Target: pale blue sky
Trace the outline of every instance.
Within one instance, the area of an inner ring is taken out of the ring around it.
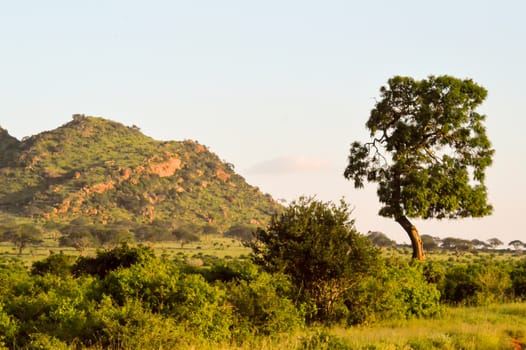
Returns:
[[[275,197],[290,200],[303,194],[336,201],[343,196],[356,208],[354,213],[359,231],[380,230],[399,241],[408,241],[397,223],[376,216],[379,206],[373,186],[359,191],[342,177],[349,145],[353,140],[366,140],[367,134],[364,125],[379,89],[392,75],[409,75],[416,78],[444,74],[471,78],[488,89],[490,95],[481,110],[488,115],[487,128],[497,153],[493,167],[488,171],[488,189],[496,212],[490,217],[476,220],[416,222],[421,232],[445,237],[519,239],[526,240],[526,234],[521,217],[526,212],[526,144],[524,133],[526,126],[525,84],[526,80],[526,2],[520,0],[484,1],[294,1],[118,1],[114,0],[66,1],[0,1],[0,125],[19,138],[57,127],[69,121],[74,113],[101,116],[129,125],[136,124],[150,137],[168,140],[196,139],[233,165],[247,180]]]

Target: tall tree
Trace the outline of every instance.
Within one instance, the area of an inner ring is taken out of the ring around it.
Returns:
[[[366,125],[370,132],[371,140],[365,143],[352,142],[344,177],[353,181],[356,188],[362,188],[365,181],[378,183],[377,193],[382,206],[378,215],[392,218],[401,225],[411,239],[414,259],[424,260],[424,253],[422,242],[418,231],[408,218],[448,218],[481,217],[492,213],[492,206],[487,203],[487,192],[484,182],[485,170],[492,162],[493,151],[484,126],[485,116],[476,112],[476,108],[483,102],[487,95],[487,91],[469,79],[462,80],[449,76],[432,76],[419,81],[410,77],[396,76],[388,80],[388,85],[380,88],[381,98],[371,112]]]

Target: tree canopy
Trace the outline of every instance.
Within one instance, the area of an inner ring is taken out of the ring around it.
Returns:
[[[445,75],[419,80],[408,77],[396,76],[388,80],[388,84],[380,89],[380,99],[372,110],[366,126],[370,132],[371,140],[364,143],[352,142],[344,177],[353,181],[356,188],[363,187],[366,181],[379,183],[377,193],[382,206],[378,215],[394,218],[410,236],[413,248],[413,258],[424,260],[422,244],[417,229],[407,218],[448,218],[481,217],[492,213],[492,207],[487,201],[487,192],[485,184],[485,170],[492,162],[493,151],[484,126],[485,115],[476,112],[476,108],[484,101],[487,95],[486,89],[469,79],[460,79]]]

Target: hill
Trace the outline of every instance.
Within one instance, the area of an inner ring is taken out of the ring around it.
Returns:
[[[158,220],[170,222],[177,225],[188,224],[213,226],[223,229],[233,224],[261,224],[266,222],[278,205],[270,196],[262,193],[255,187],[248,185],[242,177],[234,172],[233,166],[222,161],[205,146],[193,141],[157,141],[145,135],[135,126],[129,127],[103,118],[74,115],[72,121],[54,130],[43,132],[19,141],[0,127],[0,212],[12,215],[59,222],[69,222],[76,219],[102,224],[126,221],[148,223]]]

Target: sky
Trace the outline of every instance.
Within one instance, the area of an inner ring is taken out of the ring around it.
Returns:
[[[526,210],[526,103],[526,66],[526,2],[520,0],[366,1],[308,0],[224,1],[52,0],[0,1],[0,126],[19,139],[61,126],[77,113],[108,118],[129,126],[136,125],[147,135],[160,140],[196,140],[228,162],[249,182],[275,198],[289,202],[303,195],[337,203],[343,197],[354,208],[352,215],[360,232],[380,231],[399,242],[409,242],[406,234],[394,220],[377,216],[379,205],[374,184],[358,191],[343,176],[351,141],[367,141],[366,122],[382,87],[392,75],[406,75],[418,79],[445,74],[471,79],[488,89],[488,97],[479,111],[487,115],[486,128],[496,152],[493,165],[487,172],[487,186],[494,213],[482,219],[444,220],[414,220],[421,234],[483,240],[496,237],[506,243],[514,239],[526,240],[526,230],[522,218]]]

